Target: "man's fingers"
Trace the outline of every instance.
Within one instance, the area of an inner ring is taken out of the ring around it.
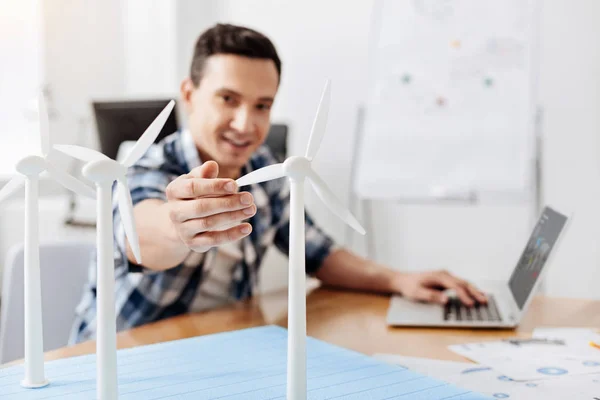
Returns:
[[[420,300],[418,301],[437,303],[442,305],[447,303],[448,298],[444,293],[437,290],[424,287],[419,287],[415,292],[413,296],[410,296],[415,300]]]
[[[455,290],[456,294],[463,304],[467,306],[471,306],[475,304],[474,303],[473,299],[469,293],[463,285],[457,284],[453,289]]]
[[[193,177],[182,176],[169,184],[167,188],[167,197],[170,199],[195,199],[201,197],[213,197],[233,194],[238,190],[236,183],[231,179],[212,179]]]
[[[487,303],[487,296],[473,285],[467,282],[466,287],[471,296],[475,298],[478,302],[483,303]]]
[[[203,198],[184,201],[171,211],[171,219],[175,222],[181,223],[193,219],[206,217],[226,212],[241,210],[252,205],[254,200],[252,195],[246,192],[236,194],[212,198]]]
[[[218,246],[231,242],[239,240],[251,233],[252,229],[251,225],[247,223],[243,223],[223,231],[212,231],[200,233],[186,244],[193,250],[200,252],[207,252],[210,248]]]
[[[203,218],[197,218],[186,221],[181,224],[181,233],[186,237],[193,237],[199,233],[214,230],[223,230],[228,227],[239,224],[242,221],[251,217],[256,213],[256,205],[252,205],[241,210],[216,214]]]
[[[474,304],[473,298],[467,288],[468,284],[464,281],[446,273],[443,273],[439,275],[441,283],[445,288],[454,290],[457,296],[461,301],[464,305],[470,306]]]
[[[183,175],[171,182],[167,187],[167,196],[169,200],[176,199],[191,199],[204,196],[216,196],[234,193],[238,190],[235,180],[229,179],[217,179],[219,170],[217,162],[209,161],[195,168],[185,175]]]
[[[200,166],[195,168],[188,173],[188,176],[197,178],[212,179],[217,178],[219,170],[218,164],[214,161],[207,161]]]

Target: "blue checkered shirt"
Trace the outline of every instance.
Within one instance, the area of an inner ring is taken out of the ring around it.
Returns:
[[[119,331],[184,313],[201,311],[203,307],[194,300],[205,278],[205,273],[215,261],[215,247],[202,255],[193,253],[196,257],[192,262],[186,261],[170,269],[159,272],[149,270],[129,262],[126,255],[124,230],[121,223],[116,200],[113,195],[115,285],[117,325]],[[269,246],[273,244],[284,253],[288,255],[289,239],[289,184],[285,178],[240,188],[253,194],[258,211],[249,221],[253,227],[251,234],[242,240],[241,247],[243,257],[233,268],[230,296],[235,300],[250,297],[257,286],[258,272],[262,260]],[[161,199],[166,201],[166,187],[172,181],[202,164],[190,131],[184,130],[170,135],[154,146],[128,171],[128,183],[134,205],[146,199]],[[95,338],[96,330],[96,255],[90,263],[88,278],[82,299],[76,309],[76,318],[70,339],[71,344]],[[306,273],[314,274],[335,245],[331,238],[318,228],[307,213],[306,218]],[[261,146],[242,169],[242,175],[277,162],[267,147]]]

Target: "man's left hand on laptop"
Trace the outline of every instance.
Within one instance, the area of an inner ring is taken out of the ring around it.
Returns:
[[[396,283],[399,292],[405,297],[413,300],[445,304],[448,300],[448,294],[443,291],[449,289],[453,291],[463,304],[469,306],[473,306],[476,302],[483,303],[487,301],[485,294],[470,283],[455,276],[444,270],[433,271],[413,273],[400,273],[399,278]]]

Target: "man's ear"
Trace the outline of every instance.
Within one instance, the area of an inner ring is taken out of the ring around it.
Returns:
[[[181,99],[183,103],[183,107],[188,115],[192,109],[192,97],[193,93],[196,88],[194,84],[191,79],[192,78],[187,77],[181,82],[180,89]]]

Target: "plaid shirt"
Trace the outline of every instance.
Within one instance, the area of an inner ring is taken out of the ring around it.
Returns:
[[[189,312],[201,311],[203,306],[193,301],[204,279],[206,271],[210,270],[215,258],[215,247],[204,254],[192,253],[183,263],[165,271],[157,272],[130,263],[126,256],[124,230],[121,223],[115,196],[113,202],[115,283],[117,330],[127,329],[151,322]],[[258,269],[268,247],[273,244],[287,255],[289,244],[289,184],[286,178],[242,187],[253,195],[257,211],[249,221],[253,227],[251,234],[242,239],[241,248],[244,258],[234,266],[230,290],[232,299],[241,299],[251,296],[257,285]],[[134,205],[146,199],[158,199],[167,200],[165,192],[168,184],[180,175],[186,174],[202,164],[190,132],[185,130],[171,135],[152,147],[128,172],[128,183]],[[95,254],[89,268],[89,274],[82,299],[76,310],[76,319],[69,342],[74,343],[94,338],[96,333],[96,259]],[[333,240],[314,225],[308,213],[306,219],[306,273],[314,274],[332,249]],[[265,145],[257,150],[242,170],[242,175],[277,162]]]

